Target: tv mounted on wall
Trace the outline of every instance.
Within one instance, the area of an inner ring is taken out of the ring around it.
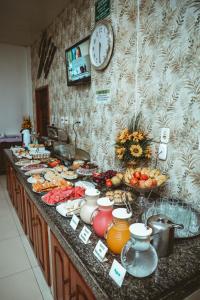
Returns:
[[[81,84],[90,82],[91,80],[91,67],[89,55],[89,36],[88,36],[74,45],[69,48],[65,50],[65,58],[67,74],[67,84],[68,86]]]

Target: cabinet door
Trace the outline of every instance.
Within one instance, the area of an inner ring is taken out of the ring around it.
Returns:
[[[79,273],[75,268],[71,262],[70,265],[70,275],[71,291],[70,300],[95,300],[95,298],[87,285],[82,277]]]
[[[54,299],[55,300],[69,300],[70,298],[70,288],[69,267],[69,259],[53,234],[51,232],[51,242],[52,262],[53,281]]]
[[[49,285],[50,285],[50,271],[49,254],[48,235],[48,228],[46,223],[43,218],[38,211],[36,207],[34,209],[34,218],[36,225],[34,232],[33,230],[33,235],[35,235],[35,239],[34,237],[35,242],[36,256],[39,262],[44,274],[46,280]]]
[[[25,192],[25,204],[26,218],[26,222],[27,234],[32,245],[34,250],[35,250],[35,246],[34,235],[33,233],[35,229],[36,224],[34,216],[34,207],[32,202],[29,198],[27,194]]]

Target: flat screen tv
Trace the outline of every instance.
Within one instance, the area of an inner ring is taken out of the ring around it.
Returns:
[[[89,36],[88,36],[71,47],[65,50],[65,58],[67,74],[67,84],[68,86],[81,84],[90,82],[91,80],[91,67],[89,55]]]

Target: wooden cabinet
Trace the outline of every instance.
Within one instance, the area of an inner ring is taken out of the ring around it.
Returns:
[[[71,262],[69,258],[65,252],[60,245],[55,236],[51,232],[51,247],[52,261],[53,279],[54,299],[57,300],[94,300],[95,298],[87,285],[79,273]]]
[[[50,271],[49,254],[48,235],[48,227],[46,223],[38,211],[36,207],[34,207],[34,231],[33,231],[36,256],[39,262],[42,269],[47,282],[50,286]]]
[[[53,234],[51,234],[51,245],[52,263],[53,281],[54,299],[57,300],[66,300],[70,299],[70,276],[69,272],[70,264],[69,259]]]
[[[70,300],[93,300],[95,299],[92,293],[86,284],[82,277],[72,264],[70,264],[70,275],[71,291]]]
[[[49,285],[50,285],[50,269],[49,256],[48,235],[48,227],[42,216],[40,214],[35,206],[32,201],[27,194],[25,194],[25,198],[26,218],[26,222],[27,234],[36,256],[43,272],[46,280]]]

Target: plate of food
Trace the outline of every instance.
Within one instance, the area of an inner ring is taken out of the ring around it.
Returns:
[[[81,204],[83,203],[83,199],[81,197],[80,199],[70,200],[69,200],[66,202],[61,203],[56,206],[56,209],[58,213],[65,217],[70,217],[74,214],[78,215],[80,212]]]
[[[128,200],[129,203],[132,203],[134,199],[133,195],[130,192],[119,189],[116,190],[108,191],[105,193],[105,196],[109,198],[112,202],[112,200],[114,201],[114,205],[119,206],[124,206],[126,205],[124,201],[127,200]]]
[[[32,184],[32,190],[37,193],[40,193],[47,192],[53,189],[58,187],[62,188],[63,187],[67,187],[71,186],[71,183],[63,179],[57,179],[59,180],[50,181],[52,182],[47,181],[41,182],[37,182]]]
[[[27,182],[31,183],[31,184],[39,182],[42,183],[44,182],[44,178],[39,174],[33,174],[32,176],[28,177]]]
[[[21,159],[21,160],[15,163],[15,165],[23,167],[29,165],[34,164],[38,164],[41,162],[38,160],[33,160],[25,159]]]
[[[75,186],[83,187],[84,189],[91,188],[95,188],[95,186],[92,182],[84,181],[77,181],[75,184]]]
[[[47,165],[45,164],[36,163],[36,164],[31,163],[31,164],[21,167],[21,170],[24,171],[29,171],[37,169],[46,168],[47,168]]]
[[[54,189],[49,192],[41,197],[42,201],[48,205],[52,206],[58,204],[56,203],[65,202],[69,200],[70,200],[83,198],[85,194],[85,189],[81,187],[77,187],[67,186],[68,187],[56,188]]]
[[[68,169],[66,166],[62,165],[58,165],[53,168],[54,170],[54,171],[60,172],[58,173],[61,173],[69,170]]]
[[[78,175],[85,176],[93,176],[91,175],[95,172],[97,172],[98,168],[99,167],[95,164],[90,162],[86,162],[78,168],[76,172],[77,172]]]
[[[60,179],[64,178],[60,175],[61,174],[57,172],[53,169],[48,169],[44,176],[44,177],[47,181],[51,181]]]
[[[39,169],[35,169],[25,172],[24,174],[27,176],[31,176],[35,174],[43,174],[48,170],[45,168],[37,168]]]
[[[64,178],[70,180],[76,179],[78,176],[78,174],[74,171],[67,170],[60,173],[60,175]]]

